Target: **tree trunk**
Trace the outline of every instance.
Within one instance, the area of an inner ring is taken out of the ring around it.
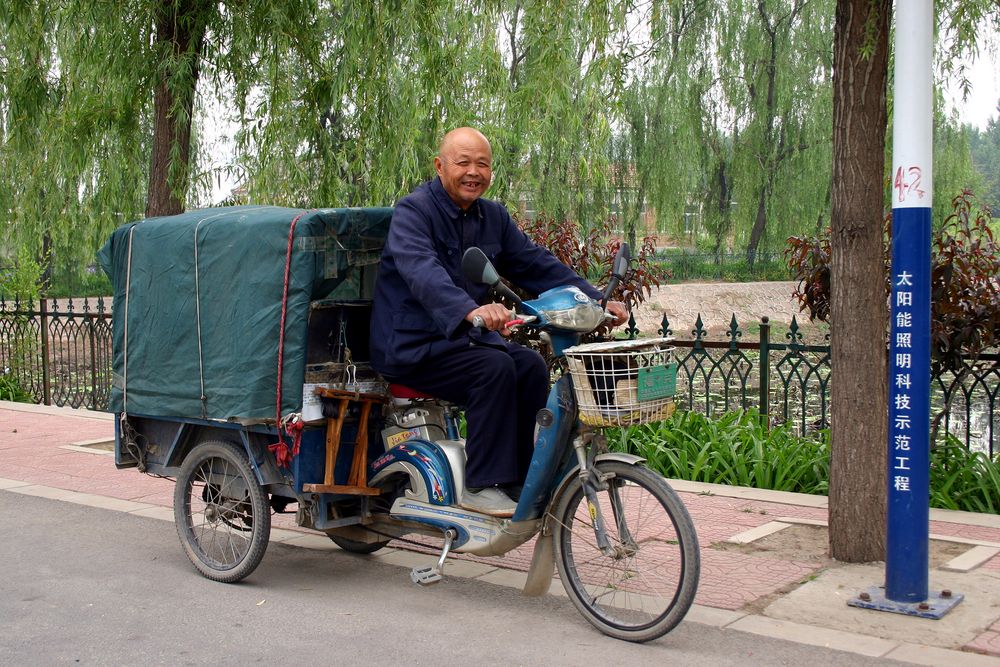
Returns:
[[[747,261],[749,270],[753,272],[758,247],[766,229],[767,213],[767,203],[773,186],[772,185],[774,178],[774,164],[765,177],[765,181],[758,194],[758,201],[754,225],[753,225],[747,247]]]
[[[886,92],[890,1],[886,0],[837,0],[834,54],[834,107],[831,233],[831,364],[836,374],[831,387],[831,453],[829,506],[830,556],[845,562],[865,562],[885,559],[885,532],[887,432],[887,383],[886,336],[887,314],[882,239],[884,152],[887,121]]]
[[[156,43],[153,50],[159,58],[154,91],[154,127],[146,212],[147,217],[178,214],[184,211],[184,199],[188,185],[188,169],[190,160],[192,116],[208,14],[212,5],[202,0],[163,0],[156,10]]]

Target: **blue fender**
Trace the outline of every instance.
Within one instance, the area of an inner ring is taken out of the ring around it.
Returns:
[[[434,444],[424,439],[410,439],[391,448],[371,464],[369,478],[374,478],[381,471],[396,463],[405,463],[419,472],[427,492],[429,502],[436,505],[452,505],[455,500],[455,492],[450,468],[446,455]]]

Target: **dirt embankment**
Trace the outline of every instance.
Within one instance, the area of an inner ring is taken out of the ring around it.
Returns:
[[[639,308],[636,314],[637,326],[643,333],[654,334],[660,326],[665,313],[677,338],[689,338],[700,314],[705,328],[709,330],[709,338],[727,340],[725,334],[734,315],[742,331],[760,322],[765,315],[773,326],[785,329],[795,316],[800,327],[805,330],[818,328],[809,322],[808,312],[800,313],[798,302],[791,296],[797,283],[790,281],[780,282],[721,283],[690,283],[666,285],[654,289],[652,294]]]

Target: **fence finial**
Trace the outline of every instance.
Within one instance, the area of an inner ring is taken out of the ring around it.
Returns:
[[[667,337],[672,336],[673,332],[670,328],[670,325],[666,314],[664,313],[663,318],[662,316],[661,326],[658,332],[661,336]]]

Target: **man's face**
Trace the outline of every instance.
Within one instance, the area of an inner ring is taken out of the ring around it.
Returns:
[[[464,211],[481,196],[490,184],[492,176],[492,156],[489,144],[481,135],[468,133],[454,137],[435,159],[434,164],[444,188],[451,198]]]

